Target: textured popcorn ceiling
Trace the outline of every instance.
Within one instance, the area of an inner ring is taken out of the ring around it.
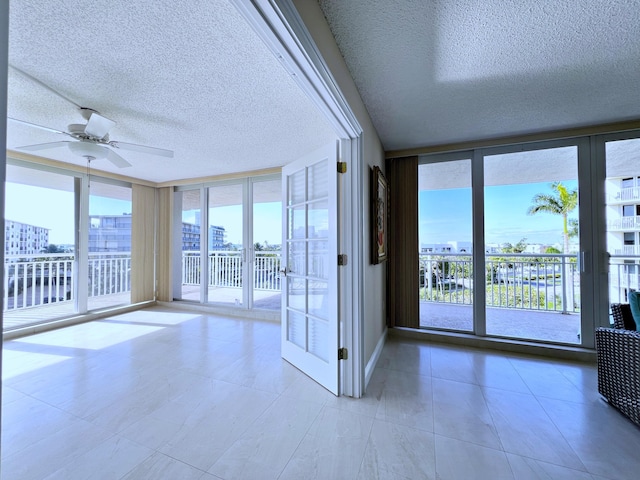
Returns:
[[[171,159],[121,150],[120,154],[133,164],[131,168],[118,169],[106,160],[92,161],[92,167],[150,181],[161,182],[282,166],[336,138],[332,129],[230,3],[225,0],[190,1],[160,0],[137,1],[123,0],[11,0],[9,62],[80,104],[94,109],[117,123],[110,131],[111,139],[175,150],[175,158]],[[71,123],[85,123],[76,108],[40,86],[10,70],[7,113],[12,117],[61,130]],[[67,139],[67,137],[10,122],[8,129],[8,148]],[[81,165],[87,164],[83,158],[74,156],[65,149],[38,151],[41,156]]]
[[[319,0],[320,4],[386,150],[401,149],[599,124],[640,118],[640,0],[529,0],[515,1],[493,0]]]

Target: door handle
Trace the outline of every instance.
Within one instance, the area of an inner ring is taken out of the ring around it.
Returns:
[[[285,267],[280,270],[281,275],[286,277],[288,272],[290,272],[290,270],[289,270]]]

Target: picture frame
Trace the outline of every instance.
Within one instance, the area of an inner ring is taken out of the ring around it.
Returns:
[[[371,169],[370,175],[371,179],[370,199],[370,213],[371,247],[371,264],[379,264],[387,260],[388,256],[388,236],[389,213],[388,209],[389,201],[389,196],[387,180],[379,167],[375,166]]]

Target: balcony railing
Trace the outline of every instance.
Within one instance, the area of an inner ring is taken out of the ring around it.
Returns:
[[[73,254],[39,254],[30,256],[6,256],[5,261],[4,286],[4,311],[10,311],[39,306],[55,302],[71,302],[74,298],[76,275],[75,259]],[[131,257],[129,252],[121,253],[90,253],[88,266],[89,282],[89,297],[94,297],[131,292]],[[209,269],[208,287],[242,287],[242,268],[243,260],[241,252],[213,251],[208,255]],[[253,275],[253,285],[255,290],[280,291],[280,270],[281,256],[280,251],[255,252]],[[182,252],[182,282],[186,285],[200,285],[200,252]]]
[[[74,299],[76,271],[74,254],[41,254],[29,256],[15,255],[5,257],[4,288],[4,310],[8,311],[38,306],[55,302],[68,302]],[[89,298],[113,294],[130,292],[131,257],[129,252],[121,253],[90,253],[88,263]]]
[[[608,221],[608,230],[615,231],[627,231],[640,230],[640,216],[624,216],[613,220]]]
[[[207,287],[231,287],[242,288],[243,253],[239,251],[210,251],[208,255],[208,269],[209,273]],[[281,256],[280,251],[267,251],[265,252],[255,252],[253,272],[253,288],[259,290],[280,291],[280,270]],[[182,285],[200,285],[200,251],[184,251],[182,258]]]
[[[486,254],[485,259],[486,306],[572,313],[580,311],[580,277],[577,271],[577,257],[573,255],[551,254]],[[422,255],[420,257],[420,297],[422,301],[464,304],[472,304],[473,274],[472,256],[468,254]]]
[[[617,203],[635,201],[640,200],[640,187],[626,187],[628,188],[623,188],[618,191],[614,192],[608,196],[608,203]]]
[[[623,248],[614,249],[614,255],[619,256],[628,257],[626,256],[636,257],[640,257],[640,245],[625,245],[621,247]]]
[[[640,290],[640,253],[634,254],[610,255],[609,276],[609,298],[611,303],[628,303],[628,293],[632,291],[636,291]]]
[[[3,289],[4,301],[4,310],[8,311],[36,306],[57,301],[67,301],[72,299],[74,272],[74,256],[70,254],[39,254],[36,258],[25,256],[6,256],[5,261]]]
[[[499,254],[486,254],[484,274],[487,306],[572,313],[580,311],[580,279],[575,255]],[[38,306],[54,302],[69,302],[73,300],[76,273],[74,256],[70,254],[41,254],[36,256],[7,256],[5,260],[4,281],[4,310],[8,311]],[[471,254],[420,254],[420,297],[422,301],[461,304],[472,304],[473,264]],[[89,297],[130,292],[131,257],[129,253],[91,253],[89,260]],[[611,256],[609,280],[611,301],[626,301],[627,292],[640,289],[640,255]],[[242,288],[242,252],[213,251],[208,255],[209,269],[208,286]],[[253,289],[280,292],[281,251],[256,252],[253,264]],[[186,285],[200,285],[200,252],[182,252],[182,282]],[[324,265],[319,254],[317,261],[310,261],[319,278],[323,278]]]

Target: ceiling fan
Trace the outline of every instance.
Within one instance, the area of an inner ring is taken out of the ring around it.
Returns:
[[[115,122],[103,116],[95,110],[87,107],[83,107],[32,76],[15,67],[10,66],[15,70],[60,97],[76,106],[87,123],[83,124],[68,124],[68,131],[63,131],[9,117],[9,120],[51,132],[68,136],[73,140],[68,140],[23,146],[16,148],[25,151],[36,151],[64,147],[69,149],[74,154],[91,161],[105,158],[120,168],[132,166],[127,160],[113,150],[120,149],[173,158],[174,153],[170,150],[124,142],[109,140],[109,130],[114,126]]]

